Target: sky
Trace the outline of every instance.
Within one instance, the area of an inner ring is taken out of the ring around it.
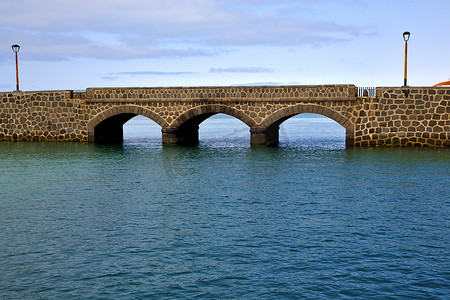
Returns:
[[[361,86],[399,86],[403,84],[404,51],[405,43],[402,36],[403,31],[412,32],[408,45],[408,85],[413,86],[430,86],[450,79],[450,32],[450,0],[215,0],[0,0],[0,91],[15,91],[15,59],[10,45],[20,44],[19,63],[20,89],[24,91],[49,90],[81,90],[90,87],[150,87],[195,86],[347,84]]]

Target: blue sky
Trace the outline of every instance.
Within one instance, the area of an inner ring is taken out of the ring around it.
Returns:
[[[19,62],[20,90],[84,89],[88,87],[187,86],[199,86],[285,84],[355,84],[359,86],[400,86],[403,82],[404,43],[402,33],[410,30],[411,38],[408,44],[408,83],[412,86],[429,86],[450,79],[450,35],[449,0],[371,0],[104,0],[0,0],[0,91],[11,91],[15,89],[15,75],[14,54],[11,49],[12,44],[20,44]]]

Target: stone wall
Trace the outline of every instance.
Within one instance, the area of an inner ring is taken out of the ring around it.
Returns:
[[[450,88],[400,88],[377,88],[376,97],[372,98],[363,98],[359,117],[354,121],[355,125],[355,146],[427,146],[450,147]]]
[[[182,87],[160,88],[88,88],[86,92],[87,98],[97,102],[104,100],[109,102],[120,101],[138,101],[142,100],[155,101],[204,101],[206,100],[220,102],[253,101],[292,101],[307,100],[311,101],[332,100],[346,100],[356,97],[357,89],[354,85],[314,85],[308,86],[268,86],[246,87]]]
[[[68,141],[79,142],[94,141],[93,137],[101,124],[104,132],[110,127],[119,132],[123,123],[135,115],[147,116],[162,127],[163,140],[176,142],[181,133],[194,136],[197,124],[214,113],[223,113],[234,116],[249,126],[252,142],[261,143],[278,139],[278,126],[289,117],[301,113],[316,113],[329,117],[346,128],[346,141],[348,146],[425,146],[450,147],[450,129],[449,112],[450,88],[377,88],[376,97],[356,97],[357,88],[353,85],[322,85],[318,86],[246,87],[199,87],[177,88],[89,88],[86,92],[56,91],[0,93],[0,140],[29,141]]]
[[[88,115],[85,112],[85,103],[80,99],[74,99],[72,91],[42,91],[38,92],[22,92],[0,93],[0,140],[29,141],[71,141],[78,142],[87,140],[87,131],[86,127]]]

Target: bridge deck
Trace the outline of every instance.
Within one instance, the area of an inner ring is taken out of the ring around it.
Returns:
[[[216,101],[220,102],[265,101],[281,101],[285,102],[298,101],[318,102],[319,101],[355,101],[357,98],[357,87],[353,85],[305,85],[303,86],[253,86],[249,87],[245,86],[229,87],[174,87],[152,88],[88,88],[86,91],[86,101],[90,103],[109,102],[107,103],[122,102],[145,102],[162,101],[166,102],[183,100],[193,102]]]

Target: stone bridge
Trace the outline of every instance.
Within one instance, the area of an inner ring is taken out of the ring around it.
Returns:
[[[196,144],[198,140],[198,132],[199,124],[214,114],[222,113],[235,117],[247,125],[250,131],[250,144],[255,145],[277,145],[279,126],[286,120],[300,113],[313,113],[325,116],[335,121],[345,128],[346,132],[345,140],[348,147],[357,146],[427,146],[450,147],[450,88],[437,87],[407,88],[377,88],[375,97],[358,97],[357,88],[353,85],[318,85],[311,86],[209,87],[137,88],[88,88],[85,92],[63,91],[18,92],[0,93],[0,140],[29,141],[58,141],[120,143],[123,139],[123,124],[137,115],[146,116],[161,126],[163,144]]]

